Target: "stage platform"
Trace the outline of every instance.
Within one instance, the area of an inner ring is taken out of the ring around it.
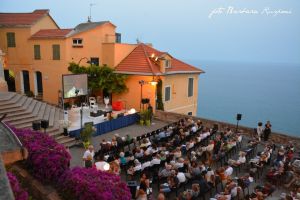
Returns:
[[[84,127],[84,124],[89,122],[93,122],[95,129],[96,127],[96,133],[93,135],[96,136],[121,128],[131,125],[135,123],[136,123],[140,116],[136,113],[132,114],[128,114],[125,110],[117,111],[112,111],[114,116],[124,112],[124,116],[118,117],[114,119],[110,120],[109,120],[103,115],[97,117],[93,117],[89,115],[92,110],[88,107],[83,107],[82,110],[82,127]],[[73,108],[68,111],[68,119],[71,123],[69,127],[68,128],[68,132],[71,137],[78,137],[80,136],[81,128],[80,121],[81,121],[80,117],[80,112],[81,108],[79,107],[77,108]],[[102,108],[98,108],[104,111],[111,111],[111,108],[105,109],[104,107]]]

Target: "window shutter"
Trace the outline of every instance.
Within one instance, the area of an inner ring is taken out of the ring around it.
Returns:
[[[40,60],[41,59],[40,50],[40,45],[34,45],[34,59],[36,60]]]
[[[15,38],[15,33],[13,32],[8,32],[7,35],[7,46],[10,47],[16,47]]]
[[[188,97],[194,96],[193,95],[193,81],[194,79],[193,78],[189,78],[188,83]]]
[[[52,46],[53,48],[53,60],[60,60],[60,45],[54,45]]]

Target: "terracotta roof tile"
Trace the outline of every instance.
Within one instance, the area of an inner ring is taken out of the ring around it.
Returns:
[[[156,75],[160,75],[163,73],[160,71],[160,67],[159,64],[149,57],[153,54],[156,56],[160,57],[169,53],[159,51],[149,46],[142,43],[141,43],[126,57],[116,66],[116,72],[122,73],[135,74]],[[203,71],[202,70],[185,63],[175,58],[170,55],[171,59],[171,67],[165,69],[165,74],[180,73],[202,73]]]
[[[42,29],[40,30],[31,36],[31,39],[36,39],[53,38],[65,38],[67,34],[71,32],[74,29]]]
[[[4,27],[21,26],[28,26],[33,24],[37,21],[42,17],[49,13],[49,10],[36,10],[31,13],[0,13],[0,26]]]

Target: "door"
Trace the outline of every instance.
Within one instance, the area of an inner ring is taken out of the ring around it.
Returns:
[[[15,76],[13,71],[9,70],[4,70],[5,81],[7,82],[8,87],[8,91],[12,92],[16,92],[15,81]]]
[[[42,77],[42,73],[38,71],[36,73],[36,82],[38,95],[42,95],[43,94],[43,90]]]
[[[25,90],[23,90],[25,94],[29,92],[30,92],[30,87],[29,72],[26,70],[24,70],[22,71],[23,75],[23,89]]]

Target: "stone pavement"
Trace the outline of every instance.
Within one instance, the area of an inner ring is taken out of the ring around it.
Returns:
[[[111,138],[115,135],[113,134],[118,134],[122,137],[127,135],[127,134],[131,136],[132,137],[136,137],[144,134],[158,129],[163,127],[168,124],[167,123],[159,120],[153,120],[153,123],[149,126],[143,126],[136,124],[123,128],[98,136],[92,138],[92,144],[94,145],[95,151],[99,151],[99,145],[102,140],[102,139],[111,140]],[[72,157],[71,162],[71,167],[78,166],[83,166],[82,156],[83,156],[85,149],[82,147],[78,146],[74,146],[70,148],[70,152]]]

